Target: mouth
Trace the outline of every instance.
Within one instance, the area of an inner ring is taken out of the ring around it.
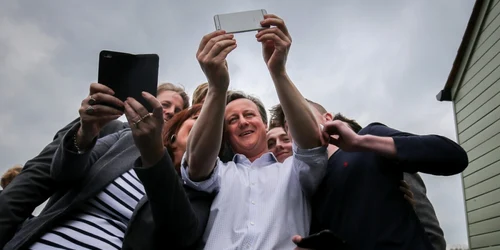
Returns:
[[[277,157],[290,153],[287,151],[282,151],[278,153],[277,153],[276,157],[279,158]]]
[[[249,135],[255,132],[253,130],[249,130],[244,132],[238,135],[241,137],[244,137]]]

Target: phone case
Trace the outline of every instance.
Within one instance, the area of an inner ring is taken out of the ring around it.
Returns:
[[[145,54],[137,55],[113,51],[104,50],[100,52],[99,57],[98,82],[111,88],[115,92],[115,96],[124,102],[128,97],[132,97],[140,103],[150,112],[152,112],[152,107],[142,96],[142,92],[144,91],[156,96],[157,92],[159,63],[159,57],[155,54]],[[104,103],[104,105],[113,106],[108,104]]]

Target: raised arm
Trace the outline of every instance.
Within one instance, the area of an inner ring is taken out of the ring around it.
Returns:
[[[403,172],[421,172],[436,175],[453,175],[461,172],[468,166],[468,158],[466,153],[459,145],[447,138],[436,135],[416,135],[396,130],[379,123],[373,123],[360,131],[359,135],[354,133],[348,126],[339,121],[333,121],[325,124],[325,131],[329,134],[335,134],[341,136],[337,139],[330,139],[331,143],[346,151],[365,151],[374,152],[397,162]]]
[[[229,83],[229,75],[227,67],[225,63],[226,57],[236,46],[236,42],[233,38],[233,34],[227,34],[223,31],[216,31],[203,37],[197,55],[200,65],[208,80],[208,92],[203,106],[199,116],[188,137],[186,157],[187,162],[182,163],[187,166],[189,178],[194,181],[201,181],[207,178],[210,174],[215,166],[222,139],[225,107],[226,103],[226,93]]]
[[[258,41],[262,43],[264,60],[266,63],[274,83],[277,93],[280,102],[287,121],[288,127],[293,137],[294,142],[301,148],[308,149],[321,146],[321,136],[319,126],[307,102],[287,75],[285,64],[292,40],[284,21],[276,15],[268,14],[262,22],[262,26],[271,26],[270,28],[259,31],[256,36]]]
[[[51,168],[51,177],[58,182],[71,182],[83,177],[83,173],[87,170],[89,165],[89,160],[96,160],[100,153],[104,153],[117,138],[116,135],[105,139],[100,143],[98,148],[92,151],[98,136],[101,131],[107,124],[121,116],[123,112],[119,110],[103,104],[108,103],[120,107],[124,106],[123,102],[113,96],[114,94],[113,90],[104,85],[93,82],[90,86],[89,96],[83,100],[79,110],[80,116],[80,122],[74,125],[65,135],[61,143],[54,156]]]

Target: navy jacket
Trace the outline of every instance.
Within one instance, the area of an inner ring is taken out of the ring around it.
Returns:
[[[330,229],[341,238],[346,240],[351,249],[433,249],[425,232],[413,208],[404,198],[399,188],[404,172],[414,173],[421,172],[437,175],[451,175],[459,173],[465,169],[468,164],[467,154],[458,144],[446,138],[435,135],[420,136],[398,131],[379,123],[372,123],[358,133],[364,135],[368,134],[380,136],[388,136],[393,138],[397,149],[397,160],[387,158],[372,152],[346,152],[340,149],[330,157],[325,178],[319,188],[312,201],[313,213],[312,233],[325,229]]]

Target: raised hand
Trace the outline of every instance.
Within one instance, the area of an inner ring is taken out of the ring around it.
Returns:
[[[83,100],[79,109],[80,121],[81,126],[77,134],[77,143],[80,149],[85,149],[99,133],[104,126],[111,121],[120,117],[123,113],[122,111],[108,105],[112,105],[118,107],[124,107],[124,102],[113,96],[115,92],[105,85],[97,83],[92,83],[90,86],[89,96]]]
[[[197,59],[201,67],[207,78],[210,88],[220,89],[225,92],[229,85],[229,75],[226,60],[227,55],[237,47],[233,34],[226,34],[225,31],[216,31],[202,37],[197,54]]]
[[[324,134],[326,133],[329,138],[329,143],[334,145],[347,152],[359,151],[362,150],[361,144],[361,136],[355,133],[348,125],[343,122],[338,120],[329,121],[324,124],[323,130]]]
[[[164,151],[164,147],[162,137],[162,131],[164,122],[163,115],[163,110],[159,101],[153,96],[147,92],[143,92],[142,95],[150,104],[153,108],[153,113],[149,113],[145,107],[133,98],[128,98],[125,102],[125,114],[131,128],[135,144],[140,151],[143,164],[143,166],[151,166],[155,164],[163,157]]]
[[[266,29],[260,30],[256,35],[257,40],[262,43],[262,51],[264,60],[269,70],[273,74],[277,74],[282,73],[286,71],[285,67],[288,54],[289,50],[291,46],[292,40],[287,28],[283,20],[277,16],[272,14],[263,15],[265,19],[261,22],[261,25],[267,27],[271,27]]]

